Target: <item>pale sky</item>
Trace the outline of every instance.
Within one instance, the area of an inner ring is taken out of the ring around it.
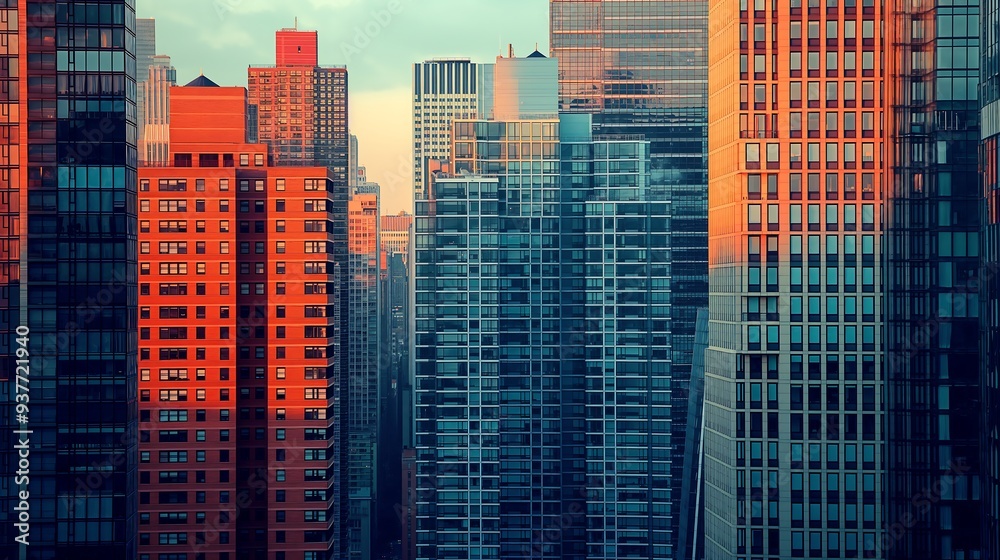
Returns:
[[[251,64],[274,64],[274,32],[279,28],[292,27],[297,16],[299,29],[319,30],[320,65],[347,65],[349,74],[349,115],[351,132],[359,137],[359,163],[367,168],[368,179],[382,184],[382,214],[393,214],[403,210],[412,211],[412,153],[411,64],[431,58],[454,56],[468,58],[477,62],[492,62],[512,42],[517,56],[529,55],[537,42],[542,53],[548,52],[548,0],[138,0],[138,17],[156,18],[157,54],[169,55],[178,72],[178,81],[182,86],[202,73],[220,85],[246,85],[246,69]]]

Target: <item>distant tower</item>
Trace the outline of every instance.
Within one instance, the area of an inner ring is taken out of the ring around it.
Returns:
[[[416,199],[427,193],[428,178],[423,174],[427,159],[448,159],[451,154],[451,127],[453,119],[468,118],[488,118],[492,113],[493,83],[493,64],[472,63],[469,59],[435,59],[413,64],[413,170]]]
[[[287,28],[276,31],[276,65],[250,66],[248,71],[249,111],[257,114],[257,139],[270,147],[270,156],[275,165],[293,166],[314,165],[327,167],[332,173],[334,194],[327,209],[334,230],[346,232],[348,227],[349,176],[348,73],[345,66],[319,66],[317,52],[318,32]],[[349,419],[348,405],[349,381],[348,355],[349,333],[348,314],[345,307],[349,301],[348,256],[346,244],[333,247],[339,270],[331,287],[338,295],[331,297],[338,317],[337,327],[330,334],[330,343],[337,351],[329,396],[332,418],[330,448],[334,458],[331,462],[330,537],[334,553],[339,558],[347,558],[349,490],[347,475],[350,459],[347,447]]]
[[[169,56],[158,55],[153,57],[153,61],[148,70],[148,79],[144,85],[144,94],[140,102],[143,108],[140,113],[144,120],[139,139],[139,160],[147,164],[167,162],[169,152],[170,90],[176,83],[176,73]]]

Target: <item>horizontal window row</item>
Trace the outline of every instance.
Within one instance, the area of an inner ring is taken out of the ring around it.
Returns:
[[[805,205],[805,216],[803,216],[803,204],[772,204],[764,205],[750,203],[747,207],[747,231],[762,231],[762,214],[766,209],[767,231],[777,231],[782,229],[781,210],[783,206],[787,209],[789,231],[803,231],[803,217],[805,217],[808,231],[839,231],[842,225],[844,231],[875,231],[875,204],[860,204],[860,217],[858,205],[852,204],[841,205],[837,204],[811,204]],[[792,254],[801,253],[792,246]],[[801,240],[801,236],[789,236],[796,239]],[[862,235],[862,239],[874,237]],[[829,245],[829,239],[839,236],[827,236]],[[809,236],[810,240],[819,236]]]
[[[788,174],[787,191],[788,198],[792,200],[819,200],[823,197],[827,200],[855,200],[859,197],[864,200],[874,200],[876,188],[881,192],[881,180],[877,186],[875,173],[810,173],[805,175],[805,183],[801,173]],[[747,174],[746,195],[749,200],[759,200],[765,197],[761,190],[766,187],[766,199],[775,200],[779,199],[778,174]],[[805,198],[802,194],[805,187]]]
[[[157,206],[158,211],[162,213],[187,213],[189,208],[188,200],[184,199],[174,200],[160,199]],[[251,201],[239,200],[238,205],[239,213],[266,213],[266,201],[262,200]],[[303,200],[303,212],[326,212],[328,207],[328,199]],[[218,200],[218,211],[222,213],[230,212],[230,200]],[[277,199],[274,205],[274,212],[286,212],[286,199]],[[195,200],[194,205],[194,212],[206,212],[206,200]],[[140,199],[140,212],[151,212],[151,201],[147,199]]]
[[[793,380],[809,379],[816,380],[824,379],[824,364],[826,380],[836,381],[842,378],[849,381],[858,379],[860,370],[862,380],[875,380],[877,370],[874,355],[866,354],[859,356],[851,354],[846,355],[830,354],[825,356],[814,354],[804,356],[800,354],[791,354],[788,375]],[[763,379],[765,375],[767,379],[779,379],[778,355],[770,355],[750,354],[737,362],[736,379]]]
[[[826,107],[843,107],[852,108],[857,106],[859,82],[851,80],[845,81],[823,81],[807,81],[804,90],[802,81],[789,81],[787,93],[790,108],[802,107],[804,93],[807,107],[820,107],[824,101]],[[751,96],[754,110],[779,109],[779,84],[748,84],[744,83],[739,86],[741,110],[747,110],[751,102]],[[875,107],[875,81],[862,81],[860,87],[861,107]]]
[[[874,351],[876,346],[876,332],[875,325],[793,325],[783,328],[777,325],[746,325],[747,346],[750,351],[758,351],[765,348],[770,351],[781,351],[782,331],[784,331],[792,351],[803,350],[805,346],[814,351],[838,351],[842,348],[847,351],[856,351],[860,348],[866,351]]]
[[[793,142],[788,144],[786,154],[789,166],[793,169],[801,169],[804,165],[810,169],[859,169],[874,169],[877,163],[881,163],[882,144],[879,142],[878,153],[874,142],[857,143],[853,142],[810,142],[805,144],[805,150],[803,154],[803,143]],[[745,168],[750,170],[761,169],[763,163],[767,169],[781,169],[783,146],[778,143],[760,144],[748,142],[745,146]]]
[[[843,387],[839,385],[806,385],[794,384],[789,387],[789,394],[787,404],[792,410],[820,410],[837,411],[841,410],[854,411],[859,410],[859,394],[860,394],[860,410],[876,411],[876,385],[862,385],[860,392],[857,385],[847,385]],[[735,383],[735,400],[737,409],[749,408],[754,409],[777,408],[781,406],[779,383],[748,382]]]
[[[190,523],[197,525],[204,525],[206,520],[206,512],[196,512],[193,516],[186,512],[158,512],[155,518],[160,525],[184,525]],[[327,518],[325,509],[313,510],[293,511],[293,515],[301,515],[303,522],[325,522]],[[305,469],[306,480],[326,480],[324,470],[310,469]],[[151,512],[140,512],[140,525],[150,525],[153,518]],[[275,521],[282,524],[289,519],[286,510],[276,510],[275,515]],[[284,482],[287,476],[285,469],[277,469],[274,474],[274,480],[278,482]],[[230,516],[228,511],[222,509],[218,512],[219,518],[219,523],[229,523]],[[196,545],[204,542],[204,532],[197,532],[195,538]],[[317,478],[317,473],[321,473],[324,478]],[[201,474],[205,471],[196,471]]]
[[[875,76],[875,63],[876,59],[874,50],[864,50],[859,53],[853,50],[821,52],[817,51],[794,51],[789,53],[788,66],[789,75],[794,78],[803,76],[803,62],[805,62],[807,76],[812,77],[856,77],[860,60],[861,76],[870,77]],[[767,80],[769,73],[772,80],[778,78],[780,62],[777,54],[766,55],[762,54],[741,54],[739,59],[741,79],[746,80],[752,76],[754,80]]]
[[[793,266],[788,269],[788,290],[794,293],[802,293],[804,281],[808,292],[815,293],[824,291],[828,293],[849,292],[857,292],[859,288],[859,268],[855,266],[844,266],[842,275],[838,266],[817,267],[805,267]],[[779,269],[775,266],[762,268],[753,266],[748,269],[747,288],[748,292],[777,292],[782,290],[784,282],[779,281]],[[862,292],[875,293],[875,267],[860,267],[860,287]],[[793,313],[792,317],[793,321],[797,315]]]
[[[189,295],[189,287],[187,283],[159,283],[158,287],[160,296],[184,296]],[[327,294],[328,285],[324,282],[307,282],[302,284],[305,295]],[[241,295],[249,295],[252,287],[253,294],[266,295],[266,283],[240,283],[239,287]],[[207,283],[196,283],[194,293],[196,295],[207,295]],[[286,295],[287,284],[278,281],[275,285],[275,295]],[[219,283],[219,295],[230,295],[231,283]],[[150,283],[141,283],[140,288],[140,296],[151,296]],[[318,266],[315,270],[319,270]]]
[[[196,348],[190,354],[188,348],[159,348],[158,359],[164,361],[172,361],[189,360],[189,353],[194,359],[201,360],[207,359],[207,350],[203,348]],[[254,347],[240,346],[237,350],[238,358],[243,359],[266,359],[268,355],[266,346],[258,346]],[[325,359],[327,355],[327,347],[323,346],[303,346],[304,359]],[[287,348],[283,346],[275,346],[273,358],[278,359],[287,359]],[[231,349],[227,347],[219,348],[219,360],[231,360]],[[140,348],[140,361],[150,361],[150,348]],[[322,329],[326,327],[316,327]]]
[[[157,504],[184,504],[189,503],[189,498],[193,496],[193,503],[207,503],[208,494],[204,491],[187,492],[183,491],[161,491],[155,493],[158,499]],[[317,490],[304,490],[303,501],[312,502],[325,502],[327,493],[325,489]],[[219,491],[217,495],[218,503],[230,503],[231,495],[230,491]],[[287,494],[285,490],[275,490],[274,502],[287,502]],[[140,492],[140,505],[149,505],[152,492]],[[276,451],[284,457],[285,453],[283,449]],[[224,450],[220,452],[228,455],[228,451]],[[284,462],[284,458],[276,460]],[[265,448],[259,451],[267,451]],[[322,530],[321,535],[326,533]],[[219,462],[229,462],[228,460]]]

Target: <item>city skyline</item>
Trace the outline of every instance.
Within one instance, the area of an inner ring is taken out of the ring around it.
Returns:
[[[474,25],[448,23],[439,15],[451,12],[449,0],[392,0],[372,2],[356,0],[311,0],[293,6],[262,0],[179,0],[168,3],[139,2],[136,17],[157,19],[157,54],[169,55],[177,72],[177,83],[186,83],[203,73],[222,86],[247,85],[246,66],[274,60],[274,31],[284,27],[319,31],[319,58],[322,65],[348,65],[351,71],[351,132],[359,137],[360,163],[368,168],[371,179],[380,183],[383,195],[382,212],[388,214],[412,210],[412,135],[409,125],[412,114],[412,64],[419,61],[452,57],[469,58],[472,62],[491,63],[513,43],[517,55],[524,56],[536,47],[548,55],[548,3],[542,0],[516,0],[500,3],[478,0],[469,3],[469,13],[499,30],[496,36],[482,34]],[[449,33],[426,32],[448,26]]]
[[[795,560],[1000,560],[1000,0],[510,0],[201,0],[0,0],[0,137],[0,423],[9,446],[0,456],[0,560]]]

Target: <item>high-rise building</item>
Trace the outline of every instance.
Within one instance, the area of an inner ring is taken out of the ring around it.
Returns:
[[[686,418],[697,310],[708,306],[707,253],[707,177],[706,172],[708,3],[671,0],[612,1],[550,0],[550,39],[552,56],[559,61],[560,111],[593,113],[596,134],[638,136],[650,141],[652,153],[652,188],[670,204],[670,345],[669,368],[671,372],[674,494],[679,494],[692,472],[683,470],[685,456],[693,452],[686,447]],[[675,515],[675,523],[684,515],[694,516],[693,510]],[[678,555],[690,557],[690,551],[678,551]]]
[[[294,29],[282,29],[276,32],[276,65],[251,66],[248,71],[249,102],[257,110],[259,142],[269,145],[276,164],[287,165],[323,165],[331,168],[337,181],[348,182],[349,152],[348,114],[347,99],[348,76],[346,66],[319,66],[317,55],[317,32]]]
[[[977,161],[979,136],[978,63],[977,55],[979,2],[962,1],[951,4],[895,2],[891,21],[894,71],[885,85],[893,109],[886,151],[891,169],[885,184],[884,307],[885,518],[885,558],[897,559],[983,558],[981,539],[980,382],[979,369],[980,287],[979,201],[981,197]],[[881,126],[876,112],[861,107],[862,130]],[[862,41],[881,25],[869,15],[861,15]],[[937,56],[928,57],[928,45],[936,45]]]
[[[138,428],[136,360],[136,225],[135,17],[133,1],[109,0],[99,4],[19,0],[2,3],[0,78],[2,88],[0,138],[0,276],[0,412],[0,422],[7,447],[0,457],[5,480],[0,486],[0,558],[79,558],[88,560],[136,557]],[[102,61],[100,88],[69,87],[96,79],[86,60]],[[67,38],[95,33],[98,18],[104,41],[68,43]]]
[[[469,59],[436,59],[413,64],[413,164],[415,195],[418,199],[425,194],[429,183],[424,174],[426,160],[431,159],[446,159],[450,157],[452,120],[460,118],[488,118],[492,112],[493,78],[493,64],[472,63]]]
[[[980,135],[981,139],[979,169],[982,180],[981,223],[981,256],[982,266],[978,283],[982,304],[980,308],[980,347],[981,364],[979,370],[981,390],[980,406],[981,480],[982,513],[979,525],[982,532],[982,558],[989,560],[1000,559],[1000,36],[996,31],[1000,22],[1000,12],[996,3],[990,0],[981,4],[980,22],[980,71],[979,98],[981,106],[980,121]],[[962,214],[960,220],[970,219],[968,215]]]
[[[411,387],[409,376],[409,285],[405,250],[387,249],[383,244],[381,261],[379,310],[380,320],[379,333],[380,376],[379,385],[380,407],[378,447],[379,464],[377,541],[379,557],[402,558],[403,494],[403,447],[412,447],[412,439],[405,436],[404,387]],[[381,216],[381,227],[385,227],[388,218],[398,218],[398,216]],[[380,230],[380,244],[384,238],[384,230]]]
[[[379,399],[379,283],[380,265],[379,236],[379,195],[377,187],[364,185],[356,188],[349,202],[349,270],[350,296],[347,307],[349,329],[348,362],[349,380],[348,405],[348,453],[347,478],[350,514],[348,527],[349,559],[372,559],[377,517],[377,443],[380,404]]]
[[[526,57],[516,58],[511,44],[508,57],[498,56],[494,66],[494,81],[493,112],[492,116],[482,117],[498,121],[511,121],[555,118],[559,110],[558,85],[558,62],[545,56],[536,50]]]
[[[154,18],[136,18],[136,72],[138,80],[143,81],[149,68],[153,62],[153,58],[156,54],[156,27]]]
[[[381,250],[388,255],[395,254],[401,254],[404,263],[408,261],[408,257],[410,245],[410,238],[412,233],[413,215],[401,211],[398,215],[385,215],[381,217],[380,236]]]
[[[336,193],[330,215],[347,232],[349,190],[350,146],[348,119],[348,71],[344,66],[319,66],[312,44],[318,44],[317,32],[300,31],[297,27],[293,29],[281,29],[276,34],[276,65],[250,67],[248,71],[249,112],[256,114],[256,138],[270,147],[270,155],[275,165],[314,165],[328,167],[331,171]],[[336,431],[333,435],[331,471],[333,500],[338,511],[333,517],[330,532],[335,551],[343,557],[347,555],[348,493],[345,468],[349,461],[346,442],[348,438],[348,359],[349,334],[348,315],[345,309],[336,328],[336,345],[346,350],[340,352],[335,374],[338,380],[332,396],[331,414],[336,420]],[[347,248],[345,244],[342,256],[334,260],[340,265],[337,304],[346,303],[350,296],[347,274]]]
[[[359,165],[358,161],[359,153],[358,137],[351,133],[349,143],[349,158],[348,175],[350,183],[349,186],[353,187],[357,186],[357,181],[359,170]]]
[[[656,199],[649,182],[649,142],[633,139],[594,137],[590,115],[555,115],[547,118],[509,121],[457,120],[453,128],[453,178],[437,176],[426,199],[417,201],[414,238],[414,340],[416,488],[406,488],[415,504],[416,558],[672,558],[670,470],[670,388],[667,335],[669,331],[668,203]],[[539,54],[526,59],[555,71],[555,66]],[[497,90],[511,91],[498,75]]]
[[[706,356],[704,452],[705,558],[882,558],[886,552],[883,537],[882,298],[882,208],[890,133],[884,129],[892,88],[881,86],[889,76],[893,39],[883,31],[889,7],[873,3],[827,4],[827,8],[781,0],[768,6],[712,1],[708,13],[713,26],[709,72],[710,344]]]
[[[136,75],[137,137],[140,147],[145,136],[145,128],[147,120],[145,113],[147,106],[145,101],[147,94],[147,82],[150,76],[149,69],[153,66],[156,53],[156,33],[155,18],[136,18]],[[144,156],[144,151],[140,149],[140,162]]]
[[[188,554],[210,558],[327,558],[333,544],[327,532],[338,505],[331,493],[337,417],[330,413],[336,393],[339,267],[347,246],[347,226],[333,216],[338,194],[330,170],[324,166],[271,166],[266,145],[246,143],[246,90],[241,87],[219,87],[203,76],[171,91],[171,165],[140,169],[139,271],[140,409],[144,438],[140,441],[139,560],[176,555],[181,544]]]
[[[144,93],[139,102],[143,104],[142,116],[144,123],[139,141],[139,161],[145,165],[169,163],[169,114],[169,95],[171,87],[176,86],[176,71],[172,65],[169,56],[158,55],[153,57],[153,61],[148,70],[148,76],[144,85]]]

